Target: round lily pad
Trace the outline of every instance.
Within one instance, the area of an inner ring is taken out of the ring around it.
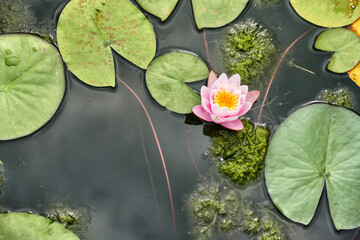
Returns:
[[[71,71],[82,81],[90,85],[99,87],[110,86],[115,86],[115,72],[113,56],[111,48],[117,51],[120,55],[141,68],[146,69],[148,65],[154,57],[156,50],[156,38],[154,30],[152,26],[146,17],[134,4],[127,0],[71,0],[66,6],[60,15],[57,30],[57,38],[61,54],[65,62]]]
[[[185,83],[189,83],[205,79],[209,76],[209,71],[207,66],[200,58],[193,54],[185,52],[171,52],[163,55],[155,59],[150,65],[146,73],[146,82],[149,90],[153,98],[161,105],[172,111],[183,114],[184,113],[192,113],[192,107],[201,104],[201,97],[190,87]]]
[[[291,220],[307,225],[313,217],[325,184],[329,203],[330,213],[336,229],[351,229],[360,225],[360,147],[360,116],[348,109],[341,107],[324,104],[313,104],[297,110],[282,123],[273,136],[269,146],[265,162],[265,178],[268,191],[273,202],[282,213]]]
[[[67,229],[62,225],[47,218],[34,214],[19,212],[15,212],[11,213],[6,213],[0,214],[0,239],[9,240],[81,240],[76,235]]]
[[[291,4],[295,10],[301,17],[310,22],[316,25],[324,27],[340,27],[348,25],[357,20],[360,16],[360,7],[358,6],[359,0],[290,0]]]
[[[330,61],[327,68],[331,71],[337,73],[344,73],[352,69],[359,63],[360,59],[360,38],[357,34],[350,30],[343,28],[338,28],[336,29],[330,29],[325,31],[320,34],[315,43],[315,48],[325,51],[331,51],[335,52]]]
[[[192,0],[194,15],[196,24],[199,29],[206,28],[215,28],[223,26],[231,22],[236,19],[245,8],[249,0]]]
[[[64,95],[65,87],[64,69],[62,61],[58,51],[55,47],[39,37],[27,34],[11,34],[0,36],[0,140],[6,140],[18,138],[32,133],[37,130],[50,120],[55,113]]]

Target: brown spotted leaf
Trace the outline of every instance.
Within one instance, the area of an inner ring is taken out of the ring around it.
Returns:
[[[101,87],[106,86],[115,86],[115,74],[113,57],[111,49],[112,48],[129,61],[142,68],[146,69],[148,65],[154,57],[156,49],[156,38],[154,30],[146,17],[137,7],[127,0],[71,0],[66,6],[60,16],[57,28],[57,38],[61,54],[65,62],[71,71],[82,81],[93,86]]]

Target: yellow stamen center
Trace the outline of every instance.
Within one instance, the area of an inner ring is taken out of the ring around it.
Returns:
[[[215,94],[214,99],[214,103],[217,103],[221,109],[221,107],[226,107],[230,110],[232,110],[237,107],[238,103],[238,96],[234,94],[233,95],[230,91],[226,90],[222,89],[224,90],[220,90]]]

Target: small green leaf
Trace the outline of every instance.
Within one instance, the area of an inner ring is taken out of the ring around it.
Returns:
[[[313,104],[297,110],[282,123],[273,136],[269,146],[265,162],[265,175],[266,183],[271,199],[280,211],[288,218],[299,223],[308,224],[313,217],[325,183],[328,197],[331,216],[337,230],[354,228],[360,226],[360,152],[360,116],[348,109],[341,107],[324,104]]]
[[[149,90],[154,99],[161,105],[172,111],[179,113],[192,113],[192,107],[201,103],[201,99],[199,95],[193,91],[194,90],[185,84],[205,79],[209,76],[209,71],[205,63],[198,57],[192,54],[184,52],[171,52],[163,55],[155,59],[150,65],[146,73],[146,82]]]
[[[360,17],[360,7],[358,6],[359,0],[290,0],[291,4],[295,10],[301,17],[310,22],[316,25],[324,27],[340,27],[351,24]]]
[[[145,70],[155,54],[156,48],[156,39],[154,29],[146,17],[137,7],[127,0],[71,0],[66,6],[60,16],[57,28],[57,37],[60,51],[65,62],[71,71],[82,81],[93,86],[103,87],[104,86],[115,86],[115,74],[113,57],[111,49],[112,48],[129,61]]]
[[[359,63],[360,59],[360,37],[355,33],[347,29],[341,28],[333,29],[327,30],[321,33],[318,37],[315,43],[315,48],[325,51],[333,51],[335,52],[330,61],[328,65],[328,69],[333,72],[338,73],[343,73],[348,71],[352,69]]]
[[[19,212],[14,212],[12,213],[6,213],[0,214],[0,239],[9,240],[75,240],[80,240],[75,234],[68,230],[62,225],[47,218],[34,214]]]
[[[178,2],[178,0],[136,0],[143,9],[152,14],[158,17],[162,20],[160,21],[165,21],[172,12]]]
[[[243,10],[246,6],[249,0],[192,0],[194,15],[196,24],[199,29],[206,28],[215,28],[223,26],[229,23],[238,17]]]
[[[64,67],[58,51],[55,47],[42,39],[32,35],[18,34],[0,35],[0,140],[6,140],[18,138],[32,133],[40,128],[51,119],[60,104],[64,94],[65,86]]]

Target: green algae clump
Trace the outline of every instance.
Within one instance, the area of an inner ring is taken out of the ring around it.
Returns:
[[[3,0],[0,6],[0,33],[21,32],[30,28],[36,21],[32,14],[24,5],[21,0]]]
[[[284,223],[275,217],[271,216],[273,213],[271,209],[267,209],[261,206],[256,205],[251,202],[244,202],[241,197],[241,190],[229,185],[225,182],[219,184],[214,180],[210,180],[199,184],[194,192],[186,198],[186,208],[191,220],[191,230],[190,235],[192,239],[203,240],[218,239],[225,234],[231,234],[236,231],[242,231],[250,237],[254,237],[259,240],[280,240],[285,239],[285,227]]]
[[[199,184],[197,191],[187,199],[187,204],[190,214],[192,217],[193,229],[191,233],[194,236],[199,240],[213,238],[220,232],[229,232],[235,229],[238,225],[238,221],[241,217],[240,209],[241,207],[239,197],[235,191],[225,192],[227,193],[222,192],[219,184],[213,183]]]
[[[319,94],[318,99],[327,103],[344,107],[350,108],[353,106],[352,101],[352,96],[350,92],[345,88],[341,89],[331,90],[328,90],[330,89],[324,90]]]
[[[85,207],[70,207],[63,203],[57,203],[50,207],[49,207],[45,213],[45,216],[52,220],[62,224],[65,227],[76,234],[81,237],[85,236],[90,226],[91,220],[91,214],[89,209]]]
[[[271,35],[265,27],[257,23],[253,20],[247,20],[247,21],[231,26],[227,32],[221,48],[224,59],[224,66],[229,75],[233,75],[237,73],[240,74],[242,80],[242,84],[253,86],[259,85],[259,80],[268,72],[270,64],[274,57],[276,52],[274,41]]]
[[[264,164],[264,160],[269,140],[270,132],[267,128],[263,126],[255,125],[248,120],[243,120],[244,128],[242,131],[219,130],[217,134],[212,139],[212,143],[210,149],[215,157],[215,161],[218,162],[218,168],[219,172],[229,178],[234,183],[240,185],[244,185],[257,179],[261,174]]]

